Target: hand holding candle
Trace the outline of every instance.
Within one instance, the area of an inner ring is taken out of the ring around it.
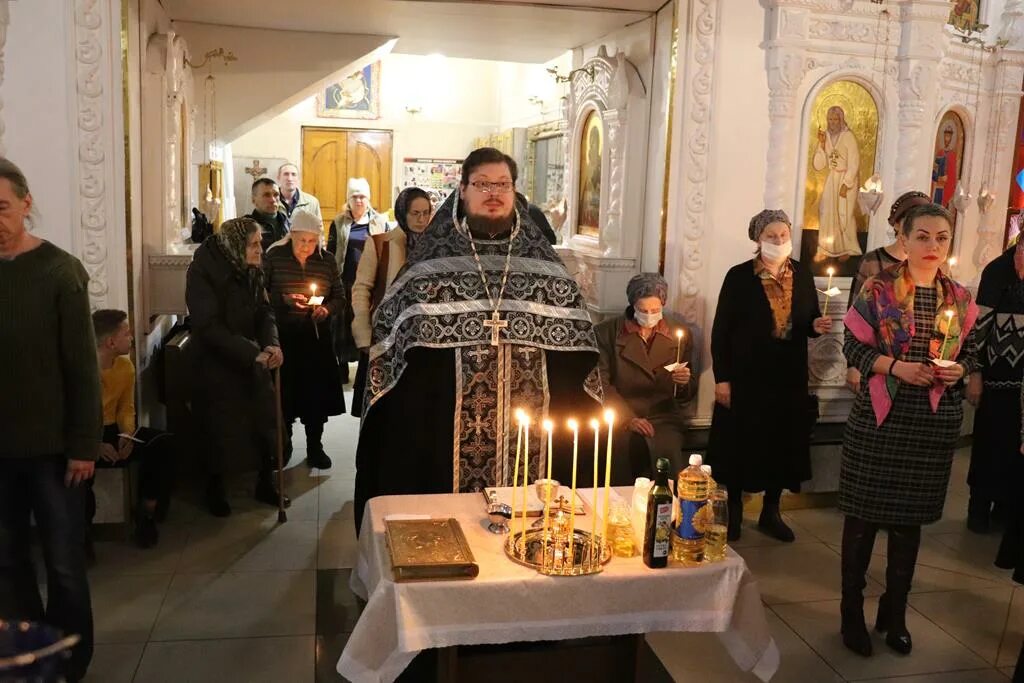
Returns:
[[[676,329],[677,345],[677,351],[675,364],[678,366],[681,360],[681,352],[684,333],[683,328]],[[673,384],[673,397],[675,398],[677,394],[678,385]]]
[[[827,315],[828,307],[831,297],[832,282],[835,271],[834,267],[829,267],[827,270],[828,279],[825,294],[825,302],[822,314],[823,317]]]

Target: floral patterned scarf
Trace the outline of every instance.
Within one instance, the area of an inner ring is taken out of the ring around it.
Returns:
[[[844,319],[844,323],[858,341],[873,347],[883,354],[899,359],[905,359],[915,333],[914,300],[915,286],[905,261],[884,271],[866,281]],[[935,359],[955,359],[962,345],[978,316],[978,309],[967,289],[938,270],[937,277],[938,303],[929,346],[929,357]],[[878,426],[882,424],[890,409],[900,381],[892,375],[873,374],[867,382]],[[936,410],[946,386],[937,380],[930,393],[932,411]]]

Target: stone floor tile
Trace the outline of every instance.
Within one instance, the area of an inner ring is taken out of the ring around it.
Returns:
[[[96,643],[145,643],[149,638],[172,579],[170,574],[156,575],[126,575],[122,576],[108,575],[90,578],[90,584]]]
[[[99,643],[95,645],[93,656],[88,672],[82,683],[132,683],[145,646],[143,642],[137,643]]]
[[[314,635],[293,637],[257,638],[237,638],[217,640],[154,642],[147,645],[134,683],[228,683],[233,682],[258,683],[303,683],[314,680],[315,654]]]

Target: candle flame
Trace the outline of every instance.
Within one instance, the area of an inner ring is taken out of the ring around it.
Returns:
[[[572,418],[567,421],[567,426],[574,432],[578,431],[579,427],[579,424],[577,420]]]
[[[518,423],[523,423],[526,418],[526,413],[522,408],[518,408],[514,411],[514,415]]]
[[[684,333],[683,329],[679,328],[681,329],[677,329],[676,334],[677,338],[682,339]]]
[[[549,419],[545,419],[542,424],[544,430],[549,432],[553,431],[553,422]]]
[[[592,418],[589,422],[589,426],[596,431],[600,428],[600,423],[598,419],[594,418]]]
[[[832,267],[829,267],[826,272],[830,277],[834,275],[835,271],[836,270]]]
[[[948,263],[951,268],[955,266],[957,262],[957,258],[955,256],[948,258]]]
[[[954,311],[952,310],[947,310],[945,314],[948,319],[952,319],[954,315]]]
[[[317,289],[317,285],[314,283],[315,284],[311,284],[310,289],[311,287],[311,291],[315,293]]]
[[[604,411],[603,418],[604,416],[604,421],[610,425],[614,422],[615,414],[613,410],[609,409]]]

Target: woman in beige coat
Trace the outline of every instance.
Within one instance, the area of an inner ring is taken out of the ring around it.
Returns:
[[[658,273],[643,273],[631,279],[627,287],[629,305],[624,314],[604,321],[595,327],[600,356],[600,369],[606,406],[617,412],[616,424],[622,427],[615,439],[629,445],[629,473],[620,467],[611,474],[620,485],[632,483],[634,476],[653,477],[655,461],[662,457],[670,459],[673,473],[685,466],[682,450],[685,427],[682,407],[695,394],[695,383],[689,366],[692,335],[679,319],[663,314],[667,291],[667,282]],[[682,366],[668,370],[678,359]],[[681,329],[684,333],[681,339],[677,334]]]
[[[354,314],[352,325],[352,336],[360,355],[353,390],[352,415],[361,417],[361,412],[368,357],[367,353],[372,343],[371,321],[373,312],[387,288],[394,280],[406,261],[406,255],[415,239],[428,227],[432,212],[429,196],[423,189],[411,187],[401,191],[395,203],[395,216],[400,229],[370,236],[374,247],[365,249],[357,267],[356,277],[352,287],[352,306]]]

